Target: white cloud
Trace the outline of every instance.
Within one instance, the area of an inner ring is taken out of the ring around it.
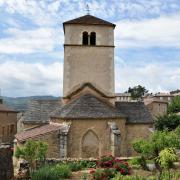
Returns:
[[[0,83],[0,88],[2,89],[3,95],[10,96],[19,96],[42,95],[49,95],[62,96],[63,78],[63,63],[56,62],[51,64],[45,65],[41,63],[36,63],[34,64],[19,62],[6,61],[6,62],[0,64],[0,70],[1,74]],[[155,64],[148,64],[144,66],[134,66],[127,64],[122,60],[116,66],[116,92],[120,92],[127,91],[128,87],[132,87],[139,84],[144,86],[152,92],[164,91],[168,91],[178,89],[178,82],[180,82],[180,67],[169,68],[169,65]]]
[[[19,96],[40,95],[55,95],[59,96],[60,94],[62,95],[63,70],[63,64],[57,62],[47,65],[40,63],[31,64],[22,62],[18,62],[6,61],[8,62],[1,63],[0,66],[1,77],[0,80],[0,87],[2,91],[3,95],[12,96]]]
[[[48,52],[53,51],[56,46],[63,42],[63,36],[60,36],[60,31],[53,28],[40,28],[33,30],[23,30],[12,28],[6,30],[6,34],[10,35],[6,38],[4,38],[0,39],[0,53],[8,54],[11,53],[25,53],[23,54],[38,52]]]
[[[118,92],[122,92],[127,91],[128,87],[132,87],[137,85],[139,84],[146,87],[146,88],[152,92],[168,91],[178,89],[179,87],[178,81],[179,83],[180,81],[180,68],[179,66],[173,67],[170,68],[168,64],[149,64],[142,66],[137,66],[126,64],[124,60],[117,65],[116,66],[116,91]]]
[[[178,15],[160,17],[156,19],[152,19],[137,21],[125,21],[116,22],[117,26],[115,31],[115,35],[116,45],[121,48],[134,48],[162,47],[171,47],[180,48],[180,14],[176,14]]]

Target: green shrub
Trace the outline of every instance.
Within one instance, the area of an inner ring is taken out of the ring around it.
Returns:
[[[81,160],[80,159],[79,164],[81,164],[82,169],[85,168],[96,168],[96,161],[86,160]]]
[[[68,164],[68,165],[71,171],[78,171],[83,169],[83,167],[81,163],[79,162],[71,162],[69,163]]]
[[[32,180],[57,180],[61,178],[66,179],[66,178],[70,178],[71,174],[71,171],[68,165],[64,164],[57,164],[59,165],[51,166],[45,166],[32,173]]]
[[[52,169],[53,173],[55,174],[60,178],[67,178],[71,177],[71,171],[70,167],[66,164],[57,164],[59,165],[55,165]]]
[[[49,166],[45,166],[36,171],[32,173],[32,180],[56,180],[58,179],[58,175],[53,172],[51,167]]]
[[[132,159],[131,158],[130,163],[131,165],[136,168],[140,168],[140,167],[145,170],[148,170],[147,165],[145,158],[141,157],[136,157]]]

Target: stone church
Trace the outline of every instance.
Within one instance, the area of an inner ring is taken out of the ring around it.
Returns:
[[[28,109],[20,119],[21,132],[15,135],[17,145],[21,145],[29,139],[39,139],[48,142],[48,157],[55,158],[64,158],[68,157],[75,158],[79,158],[98,157],[105,154],[110,153],[116,156],[133,156],[135,153],[132,148],[132,140],[139,138],[147,138],[151,132],[153,121],[149,112],[143,102],[116,102],[115,89],[114,66],[114,34],[115,24],[106,21],[90,15],[86,15],[63,23],[65,39],[64,46],[64,68],[63,91],[63,98],[56,100],[32,100],[29,104]]]

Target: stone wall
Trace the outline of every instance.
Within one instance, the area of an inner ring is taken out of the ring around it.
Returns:
[[[76,86],[80,84],[88,82],[96,86],[96,84],[105,92],[110,94],[114,93],[114,47],[101,47],[93,46],[95,47],[87,46],[65,46],[64,69],[63,91],[63,96],[69,95],[68,94],[69,90],[70,91]]]
[[[127,136],[126,140],[127,144],[127,152],[125,156],[129,157],[130,156],[134,156],[138,154],[133,150],[132,143],[133,141],[137,139],[141,139],[144,138],[144,139],[148,138],[151,133],[152,133],[149,128],[152,128],[152,124],[128,124],[126,125],[127,133],[126,131],[127,135],[125,136]]]
[[[166,113],[167,111],[168,103],[160,102],[153,102],[147,105],[147,106],[150,112],[154,118],[159,115],[162,115]]]
[[[66,122],[71,122],[71,126],[69,130],[68,137],[68,157],[74,158],[78,158],[85,157],[83,158],[89,157],[88,152],[84,153],[85,146],[92,145],[93,148],[96,144],[96,148],[92,150],[92,154],[96,153],[95,152],[96,150],[97,154],[96,157],[106,154],[111,152],[110,137],[110,129],[108,123],[109,122],[115,122],[120,130],[121,132],[121,145],[120,149],[121,149],[120,155],[123,156],[126,154],[126,141],[125,143],[126,136],[125,138],[126,132],[125,123],[125,119],[77,119],[73,120],[66,120]],[[59,122],[60,123],[64,122],[64,120],[56,119],[51,119],[55,122]],[[90,137],[92,137],[95,141],[96,142],[92,142]],[[86,139],[85,143],[84,139]]]
[[[1,145],[0,148],[0,180],[10,180],[13,176],[13,167],[12,156],[12,152],[10,146],[5,145]]]

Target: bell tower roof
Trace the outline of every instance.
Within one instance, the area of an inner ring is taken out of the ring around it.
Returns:
[[[111,26],[115,28],[116,25],[112,23],[96,17],[88,14],[89,15],[81,16],[81,17],[70,20],[63,23],[63,26],[67,24],[74,24],[89,25],[100,25],[107,26]]]

